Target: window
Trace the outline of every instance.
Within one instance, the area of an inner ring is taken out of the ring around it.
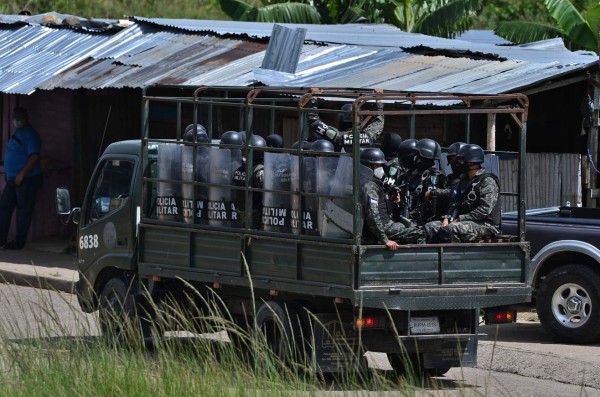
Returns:
[[[108,214],[124,206],[128,199],[130,193],[131,183],[133,178],[134,164],[132,161],[118,160],[109,160],[104,162],[101,169],[97,174],[89,204],[89,215],[86,223],[94,222],[102,218]]]

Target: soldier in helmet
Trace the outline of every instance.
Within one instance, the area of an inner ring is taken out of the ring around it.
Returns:
[[[452,200],[448,214],[440,221],[433,221],[425,225],[425,230],[429,241],[442,243],[457,242],[470,242],[483,238],[492,238],[500,235],[500,219],[499,182],[496,176],[486,171],[482,166],[484,159],[483,149],[479,145],[467,144],[462,147],[456,155],[461,173],[465,175],[466,187],[459,195]]]
[[[342,112],[338,116],[338,128],[328,125],[320,120],[319,113],[313,111],[308,113],[309,127],[311,132],[319,136],[320,139],[325,139],[333,143],[337,151],[343,149],[347,152],[351,151],[353,134],[352,104],[346,104],[341,107]],[[360,128],[360,146],[366,147],[370,147],[379,140],[384,128],[384,116],[381,114],[369,119],[364,127]],[[308,108],[316,108],[317,104],[316,98],[313,98],[307,105]],[[383,110],[383,105],[381,101],[377,99],[376,104],[377,110]],[[372,92],[377,93],[382,93],[383,89],[377,88]],[[313,91],[319,92],[318,88]]]
[[[387,249],[394,250],[398,249],[398,243],[425,243],[425,235],[423,229],[415,226],[408,218],[394,218],[393,213],[393,205],[387,193],[383,188],[381,183],[385,173],[383,167],[386,163],[384,153],[379,148],[366,148],[361,153],[360,158],[361,164],[365,165],[373,170],[373,179],[366,184],[363,189],[363,203],[365,210],[365,235],[369,236],[375,239],[378,243],[385,244]]]
[[[183,136],[183,140],[187,142],[199,142],[205,140],[204,136],[208,137],[206,128],[200,124],[193,125],[195,124],[188,124],[185,129]],[[196,134],[194,134],[194,125],[196,130]]]
[[[267,147],[272,148],[282,148],[284,147],[284,143],[283,138],[281,135],[277,134],[269,134],[265,139]]]
[[[248,145],[253,148],[253,161],[250,178],[248,181],[248,187],[262,189],[264,185],[264,150],[267,146],[265,139],[258,135],[253,134]],[[252,228],[260,228],[260,217],[262,206],[262,192],[252,192]],[[242,164],[234,171],[233,178],[233,185],[241,188],[245,187],[247,178],[246,171],[247,155],[242,155]],[[245,193],[243,189],[237,189],[234,195],[237,210],[240,215],[240,226],[245,220]]]
[[[441,149],[439,144],[431,139],[426,138],[419,140],[416,144],[416,154],[409,159],[414,163],[414,169],[408,178],[408,186],[411,204],[410,211],[410,218],[417,223],[421,225],[445,213],[438,200],[427,200],[425,196],[426,192],[438,188],[445,188],[445,176],[435,165],[435,161],[441,159]]]
[[[437,188],[432,190],[428,190],[425,194],[425,198],[428,200],[437,200],[441,203],[445,213],[446,213],[451,201],[460,194],[460,191],[465,189],[466,177],[461,171],[461,167],[457,157],[459,150],[468,144],[461,142],[455,142],[448,147],[447,157],[448,165],[452,168],[452,173],[447,176],[446,181],[446,188]]]

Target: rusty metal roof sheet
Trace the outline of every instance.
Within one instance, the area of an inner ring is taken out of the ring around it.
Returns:
[[[128,87],[139,88],[150,84],[217,85],[246,85],[259,83],[281,86],[308,86],[364,88],[378,86],[394,90],[472,93],[497,93],[512,92],[567,74],[591,68],[598,64],[598,57],[559,49],[514,48],[443,39],[405,33],[389,25],[301,25],[308,30],[296,73],[286,74],[260,69],[266,47],[265,40],[249,40],[242,37],[268,38],[272,24],[213,21],[167,20],[136,18],[138,22],[116,33],[99,34],[31,25],[0,25],[0,92],[28,94],[38,89],[81,88],[94,89]],[[333,42],[346,40],[342,45]]]

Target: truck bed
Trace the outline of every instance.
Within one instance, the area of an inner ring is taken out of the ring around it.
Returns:
[[[157,224],[140,224],[139,274],[147,276],[182,277],[191,281],[246,287],[250,286],[244,262],[246,258],[254,289],[284,293],[350,299],[356,306],[362,303],[365,307],[412,310],[481,308],[521,303],[532,293],[526,282],[525,268],[529,255],[527,243],[497,243],[438,245],[406,245],[393,252],[379,246],[320,242],[300,239],[271,237],[263,235],[188,228],[165,227]]]

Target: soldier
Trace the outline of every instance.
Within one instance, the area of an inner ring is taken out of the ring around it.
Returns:
[[[484,159],[483,149],[479,145],[468,144],[461,148],[456,156],[467,181],[466,188],[452,201],[449,213],[444,216],[442,221],[433,221],[425,225],[425,230],[429,241],[442,243],[455,242],[471,242],[478,239],[494,237],[500,235],[500,220],[501,214],[499,196],[499,182],[496,176],[486,171],[482,166]]]
[[[284,143],[283,138],[281,135],[275,134],[269,134],[265,139],[268,148],[282,148],[284,147]]]
[[[441,149],[438,143],[431,139],[425,138],[418,141],[416,145],[416,155],[413,159],[415,167],[408,179],[408,189],[411,196],[410,219],[421,225],[445,213],[441,207],[439,201],[435,199],[427,200],[425,196],[427,191],[438,188],[445,188],[445,176],[439,169],[435,167],[435,161],[440,159],[441,155]]]
[[[320,120],[318,112],[313,111],[308,113],[308,118],[310,131],[319,136],[319,138],[326,139],[334,144],[337,151],[343,149],[347,152],[351,152],[353,133],[352,104],[346,104],[341,107],[342,112],[338,115],[339,125],[339,129],[328,125]],[[384,116],[381,114],[367,120],[365,126],[359,126],[360,140],[360,146],[370,147],[379,140],[384,128]],[[314,98],[307,104],[307,108],[316,108],[317,104],[316,98]],[[381,101],[377,99],[376,104],[377,110],[383,110],[383,105]],[[377,88],[372,92],[377,93],[383,93],[383,89]],[[319,92],[319,89],[313,89],[312,92]]]
[[[398,243],[425,243],[425,235],[422,228],[414,226],[409,219],[401,217],[396,222],[393,216],[393,211],[392,204],[386,192],[382,187],[381,182],[384,175],[383,165],[386,163],[384,154],[379,148],[367,148],[362,151],[360,157],[361,164],[365,165],[373,170],[373,179],[366,184],[363,189],[363,203],[366,215],[365,222],[365,234],[375,239],[378,243],[385,244],[386,248],[390,250],[396,250],[398,247]]]
[[[438,200],[444,210],[446,214],[452,200],[460,194],[461,190],[466,189],[466,185],[468,182],[466,175],[461,172],[461,166],[456,156],[461,148],[468,144],[461,142],[455,142],[448,147],[447,158],[448,164],[453,172],[446,177],[446,189],[438,188],[427,191],[425,195],[426,200]]]

